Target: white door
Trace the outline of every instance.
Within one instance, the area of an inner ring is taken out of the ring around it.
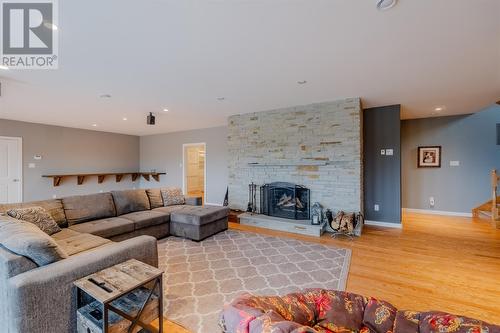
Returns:
[[[205,191],[205,146],[204,142],[199,144],[185,144],[184,147],[184,193],[189,196],[197,197],[201,197],[204,203]]]
[[[0,203],[16,203],[22,201],[22,153],[21,155],[22,147],[22,142],[20,138],[0,137]]]

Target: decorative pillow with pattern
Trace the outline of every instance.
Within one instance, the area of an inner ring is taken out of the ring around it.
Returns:
[[[163,198],[163,200],[164,206],[181,205],[185,204],[185,198],[183,194],[181,189],[176,187],[171,187],[173,188],[165,188],[161,189],[161,194]]]
[[[392,332],[393,327],[397,311],[397,309],[389,303],[384,301],[378,300],[374,298],[369,298],[368,302],[365,308],[363,323],[366,326],[372,331],[377,333],[381,333]]]
[[[44,208],[40,207],[29,207],[27,208],[20,208],[8,210],[7,213],[10,217],[27,222],[34,224],[47,234],[50,235],[62,231],[58,225],[51,216]]]

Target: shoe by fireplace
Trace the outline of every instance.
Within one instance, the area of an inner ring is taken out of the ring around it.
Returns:
[[[303,186],[290,183],[280,182],[275,182],[273,183],[263,185],[260,189],[261,209],[261,213],[270,216],[299,220],[310,220],[310,190]]]

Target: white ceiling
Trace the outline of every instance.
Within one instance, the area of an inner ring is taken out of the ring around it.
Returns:
[[[375,0],[96,0],[74,1],[60,0],[59,29],[60,34],[59,71],[0,71],[2,94],[0,98],[0,118],[10,119],[139,135],[143,135],[225,125],[228,115],[351,97],[361,97],[365,107],[403,104],[403,118],[431,117],[436,106],[446,106],[443,115],[471,113],[500,100],[500,0],[400,0],[396,8],[383,12],[375,10]],[[147,112],[157,112],[157,125],[153,127],[144,123]],[[103,94],[112,94],[112,99],[98,98]],[[297,85],[299,80],[308,80],[306,85]],[[160,111],[165,107],[169,109],[168,114]]]

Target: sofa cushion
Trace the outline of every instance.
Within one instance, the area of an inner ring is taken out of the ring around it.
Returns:
[[[183,223],[195,225],[202,225],[210,223],[228,216],[229,208],[225,207],[213,206],[209,206],[184,206],[180,209],[176,210],[171,213],[171,221],[178,223]]]
[[[50,199],[52,200],[37,201],[24,203],[10,204],[0,204],[0,213],[6,213],[6,211],[14,208],[18,208],[35,207],[35,206],[44,208],[52,217],[60,227],[67,227],[67,223],[66,218],[61,199]]]
[[[142,211],[138,212],[135,212],[119,216],[122,218],[130,220],[134,222],[135,226],[135,230],[141,229],[146,227],[163,224],[169,222],[170,218],[170,214],[162,212],[156,211]]]
[[[83,233],[87,233],[102,237],[107,238],[134,231],[134,222],[128,219],[117,217],[113,217],[115,218],[110,218],[86,222],[74,225],[69,227],[71,229],[78,232]]]
[[[495,333],[500,332],[500,326],[493,325],[474,319],[462,316],[439,312],[431,311],[433,312],[428,312],[420,313],[419,332],[424,333],[431,333],[435,332],[444,333],[480,333],[485,332]]]
[[[419,331],[420,313],[413,311],[399,311],[396,313],[395,320],[393,330],[394,333],[418,333]]]
[[[79,223],[116,216],[116,212],[113,199],[111,193],[100,193],[96,194],[84,195],[67,197],[62,199],[64,209],[69,226]]]
[[[7,215],[13,218],[34,224],[44,232],[49,235],[59,232],[61,229],[48,212],[44,208],[40,207],[28,207],[24,208],[11,209],[7,211]]]
[[[392,330],[394,323],[397,311],[397,309],[389,303],[384,301],[378,300],[374,298],[369,298],[368,302],[365,308],[363,322],[364,325],[368,327],[372,331],[378,333],[385,333]]]
[[[126,190],[122,191],[111,191],[113,197],[116,209],[117,215],[122,215],[127,214],[132,212],[148,210],[150,209],[149,199],[147,195],[145,190]]]
[[[152,209],[165,206],[164,205],[163,200],[160,189],[148,189],[147,188],[146,193],[149,199],[150,205],[150,209]]]
[[[7,249],[16,254],[29,258],[39,266],[43,266],[69,257],[60,246],[49,236],[32,223],[24,222],[7,217],[1,215],[0,220],[0,244]]]
[[[71,237],[81,234],[81,233],[68,228],[62,228],[61,231],[50,236],[57,242],[58,240],[62,240]]]
[[[70,256],[86,251],[100,247],[107,244],[112,243],[110,240],[94,235],[85,233],[76,233],[76,235],[62,239],[56,241],[57,244]]]
[[[164,204],[164,206],[178,205],[182,205],[185,204],[185,198],[183,194],[181,189],[177,187],[171,187],[169,188],[162,188],[161,191],[162,196]]]
[[[186,205],[171,205],[173,206],[161,207],[153,209],[153,211],[157,211],[165,213],[170,214],[175,211],[180,210],[181,210],[186,207],[184,206]]]
[[[363,322],[364,310],[366,302],[365,298],[359,295],[339,291],[327,290],[323,290],[316,298],[314,301],[317,306],[317,327],[333,330],[332,328],[338,329],[342,331],[349,331],[358,332],[363,326]]]

